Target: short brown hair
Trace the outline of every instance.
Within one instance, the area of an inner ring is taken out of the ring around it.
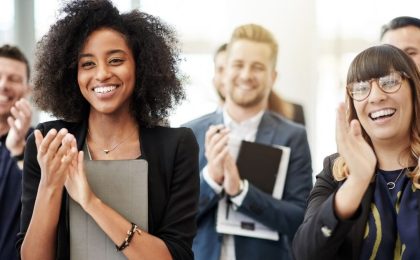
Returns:
[[[414,17],[406,16],[401,16],[393,19],[387,24],[383,25],[381,29],[380,40],[382,40],[387,32],[391,30],[395,30],[401,28],[409,26],[413,26],[419,28],[420,30],[420,19]]]
[[[8,58],[22,62],[26,65],[27,79],[29,82],[30,74],[30,68],[29,63],[27,59],[20,49],[16,46],[6,44],[2,46],[0,46],[0,57]]]

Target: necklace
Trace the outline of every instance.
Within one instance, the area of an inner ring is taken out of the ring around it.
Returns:
[[[120,145],[129,140],[129,138],[130,138],[134,135],[137,130],[136,128],[135,131],[131,134],[125,139],[113,146],[112,148],[108,149],[99,149],[102,151],[107,155],[111,152],[118,148]],[[88,129],[88,134],[92,139],[92,136],[91,136],[89,128]]]
[[[395,188],[396,184],[396,183],[400,177],[403,172],[404,172],[406,168],[403,168],[400,172],[397,177],[394,181],[387,182],[387,186],[389,190],[391,190]]]
[[[85,141],[86,145],[87,153],[89,160],[92,160],[92,157],[90,152],[89,145],[87,141],[87,137]]]

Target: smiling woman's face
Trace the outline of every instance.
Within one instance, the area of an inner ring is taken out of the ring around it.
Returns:
[[[107,28],[103,28],[92,32],[86,40],[84,45],[79,55],[77,80],[82,94],[89,103],[91,107],[91,113],[116,114],[129,112],[129,103],[134,90],[135,82],[135,63],[132,52],[122,34],[114,30]]]
[[[402,84],[401,88],[395,93],[386,93],[381,90],[377,84],[377,81],[373,81],[370,95],[364,101],[353,101],[353,102],[357,115],[362,126],[373,142],[391,140],[395,141],[408,142],[410,139],[410,129],[413,111],[412,96],[409,80],[404,79],[401,84]]]

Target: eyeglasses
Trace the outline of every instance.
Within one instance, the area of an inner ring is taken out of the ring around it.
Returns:
[[[358,101],[362,101],[366,99],[370,94],[372,87],[372,82],[374,81],[378,83],[379,89],[385,93],[395,93],[401,88],[402,82],[405,78],[410,78],[405,72],[400,72],[394,71],[382,77],[378,78],[371,79],[367,81],[354,82],[347,85],[347,90],[352,99]]]

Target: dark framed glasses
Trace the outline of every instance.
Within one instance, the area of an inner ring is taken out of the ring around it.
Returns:
[[[410,78],[405,72],[394,71],[389,73],[389,74],[379,78],[369,79],[371,80],[365,81],[353,82],[347,85],[347,91],[353,100],[362,101],[366,99],[370,94],[372,87],[372,82],[377,82],[379,89],[385,93],[394,93],[398,91],[401,87],[402,83],[405,78]]]

